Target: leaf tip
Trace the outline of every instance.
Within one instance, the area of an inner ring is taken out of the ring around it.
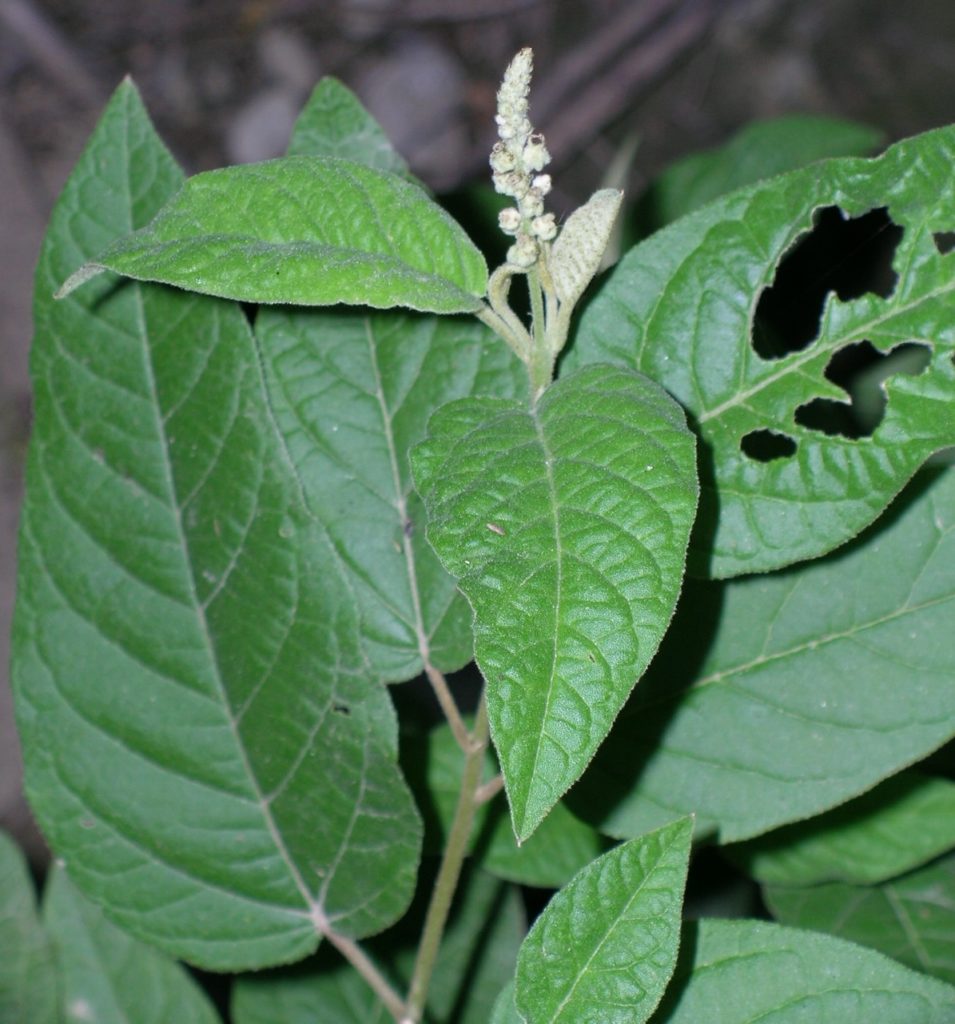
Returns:
[[[88,281],[106,270],[105,266],[91,262],[83,265],[66,279],[66,280],[54,294],[54,300],[60,300],[65,298],[78,288]]]

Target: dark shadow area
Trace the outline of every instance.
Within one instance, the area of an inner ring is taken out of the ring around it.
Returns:
[[[945,255],[955,250],[955,231],[949,231],[945,232],[938,232],[933,235],[934,242],[939,253]]]
[[[845,302],[871,292],[887,299],[898,280],[892,268],[892,260],[904,230],[890,220],[885,208],[874,209],[858,217],[848,219],[840,208],[833,206],[816,211],[813,229],[796,242],[780,262],[772,285],[764,290],[757,305],[753,323],[753,348],[763,359],[774,360],[806,348],[817,336],[825,302],[830,292]]]

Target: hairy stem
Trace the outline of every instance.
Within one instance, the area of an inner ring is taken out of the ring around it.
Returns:
[[[330,942],[367,982],[377,997],[396,1021],[402,1021],[404,1012],[404,1005],[399,995],[355,941],[339,934],[329,927],[323,930],[324,937]]]
[[[482,696],[477,712],[465,761],[457,807],[429,905],[407,1000],[401,1024],[418,1024],[424,1009],[428,990],[452,900],[460,876],[474,817],[488,737],[488,725],[486,703]]]

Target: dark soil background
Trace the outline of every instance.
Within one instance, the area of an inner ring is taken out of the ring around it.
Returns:
[[[110,92],[125,74],[132,73],[163,136],[188,172],[280,155],[296,113],[320,76],[334,74],[357,91],[419,176],[440,193],[449,191],[485,173],[498,79],[511,56],[523,45],[533,45],[537,67],[530,111],[552,150],[556,212],[567,212],[598,186],[622,145],[637,137],[640,145],[628,187],[634,196],[669,160],[720,142],[750,120],[799,111],[852,117],[882,129],[889,141],[955,120],[955,4],[948,0],[561,0],[146,0],[0,0],[0,827],[8,828],[39,857],[43,850],[20,794],[19,760],[6,676],[15,557],[15,529],[29,419],[28,351],[33,268],[48,211]]]

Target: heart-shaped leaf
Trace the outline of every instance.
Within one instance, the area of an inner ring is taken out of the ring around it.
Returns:
[[[528,1024],[643,1024],[655,1009],[673,972],[679,940],[681,909],[693,831],[692,820],[686,818],[616,848],[591,863],[551,900],[532,928],[520,949],[516,980],[515,1004]]]
[[[880,954],[845,941],[763,922],[705,919],[686,927],[677,971],[653,1024],[751,1024],[764,1021],[774,1024],[805,1024],[809,1022],[842,1022],[846,1024],[949,1024],[955,1013],[955,988],[910,970]]]
[[[526,839],[589,762],[627,696],[649,662],[669,622],[680,585],[687,539],[696,504],[695,451],[680,408],[656,385],[635,373],[606,366],[593,366],[553,384],[532,409],[517,401],[468,399],[446,405],[431,418],[428,438],[411,453],[415,481],[428,509],[428,539],[475,609],[475,656],[487,682],[489,717],[519,841]]]
[[[414,889],[420,821],[396,763],[394,708],[362,658],[357,610],[343,585],[325,587],[342,570],[325,532],[303,504],[299,481],[276,436],[255,346],[238,306],[157,286],[143,286],[105,276],[59,303],[49,297],[66,261],[80,262],[105,242],[149,219],[182,178],[152,129],[133,86],[126,83],[115,94],[54,213],[38,270],[33,374],[36,410],[20,536],[19,582],[13,639],[13,674],[28,793],[41,826],[76,884],[133,933],[177,955],[215,969],[256,967],[304,956],[330,927],[353,937],[377,931],[402,914]]]
[[[615,836],[636,836],[679,813],[696,813],[700,831],[714,830],[723,842],[748,838],[790,822],[808,818],[856,796],[945,743],[955,732],[955,647],[950,640],[955,603],[955,471],[944,471],[934,479],[926,473],[880,524],[854,544],[828,558],[772,576],[688,586],[662,650],[571,799],[573,810]]]
[[[660,383],[687,408],[704,444],[700,521],[691,550],[691,570],[718,576],[767,571],[830,551],[871,523],[930,454],[955,442],[955,254],[943,252],[942,233],[955,230],[955,129],[950,126],[897,144],[876,160],[835,159],[744,188],[684,218],[637,246],[619,263],[584,314],[568,365],[611,361],[636,368]],[[884,296],[878,286],[846,302],[830,293],[814,339],[803,349],[779,356],[756,353],[753,321],[762,293],[773,284],[781,259],[812,226],[815,213],[828,206],[854,218],[880,207],[902,229],[892,265],[895,280]],[[813,417],[846,413],[850,396],[836,381],[846,360],[890,353],[900,344],[913,343],[925,366],[913,376],[898,372],[885,386],[888,397],[882,421],[866,437]]]
[[[193,176],[146,227],[113,242],[74,273],[57,293],[62,297],[105,269],[141,280],[166,283],[192,291],[247,302],[320,306],[340,303],[385,308],[396,306],[441,313],[477,310],[486,287],[487,273],[484,259],[459,226],[417,186],[393,174],[337,158],[290,156],[267,162],[226,168]]]

